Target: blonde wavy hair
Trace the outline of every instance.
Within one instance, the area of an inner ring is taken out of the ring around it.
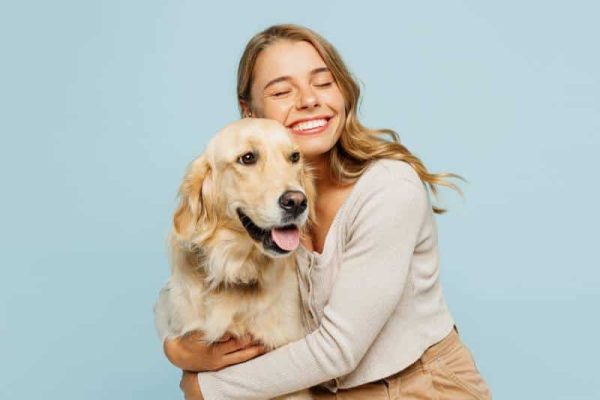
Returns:
[[[257,34],[248,42],[240,60],[238,69],[237,92],[241,115],[245,114],[241,103],[251,104],[250,97],[254,67],[261,52],[275,42],[280,40],[303,41],[310,43],[320,55],[331,72],[345,100],[346,117],[343,131],[338,141],[329,154],[330,172],[339,183],[351,183],[358,179],[372,161],[383,158],[401,160],[410,164],[437,199],[439,194],[436,185],[449,187],[463,194],[460,188],[446,178],[456,178],[467,181],[459,175],[451,173],[430,173],[420,159],[411,153],[400,141],[399,135],[392,129],[369,129],[361,124],[357,115],[360,96],[360,88],[352,76],[336,49],[325,39],[315,32],[305,27],[292,24],[281,24],[272,26]],[[445,209],[432,206],[433,211],[438,214],[445,213]]]

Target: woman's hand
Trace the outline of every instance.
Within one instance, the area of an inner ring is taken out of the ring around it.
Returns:
[[[232,338],[228,333],[217,342],[211,345],[207,344],[203,339],[202,332],[195,331],[178,338],[164,341],[164,350],[165,354],[171,363],[184,371],[194,372],[218,370],[229,365],[240,363],[246,361],[264,353],[267,351],[265,347],[259,344],[253,342],[251,337],[237,338]]]
[[[180,388],[184,394],[184,400],[204,400],[200,390],[197,376],[196,372],[183,371],[182,377],[180,383]]]

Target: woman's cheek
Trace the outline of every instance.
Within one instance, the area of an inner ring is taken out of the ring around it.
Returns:
[[[287,100],[278,100],[280,101],[270,103],[265,105],[264,110],[263,117],[266,118],[276,120],[285,125],[287,115],[293,105],[293,103]]]

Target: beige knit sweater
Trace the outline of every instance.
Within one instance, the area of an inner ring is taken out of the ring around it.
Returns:
[[[301,248],[297,253],[299,268],[298,273],[306,323],[312,332],[302,339],[284,346],[252,360],[214,372],[198,373],[201,390],[206,400],[243,399],[266,399],[319,384],[333,391],[339,388],[348,388],[386,377],[403,369],[419,358],[426,348],[442,339],[451,331],[454,322],[445,302],[439,280],[439,262],[436,225],[427,190],[410,164],[395,160],[380,160],[373,163],[359,179],[332,222],[321,254]]]

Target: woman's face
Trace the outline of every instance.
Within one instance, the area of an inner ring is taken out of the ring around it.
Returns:
[[[254,116],[277,120],[286,126],[305,158],[315,160],[326,153],[335,145],[341,134],[346,115],[343,96],[334,78],[319,54],[311,44],[303,41],[294,41],[282,40],[274,43],[261,52],[255,64],[253,81],[251,89],[251,110]]]

